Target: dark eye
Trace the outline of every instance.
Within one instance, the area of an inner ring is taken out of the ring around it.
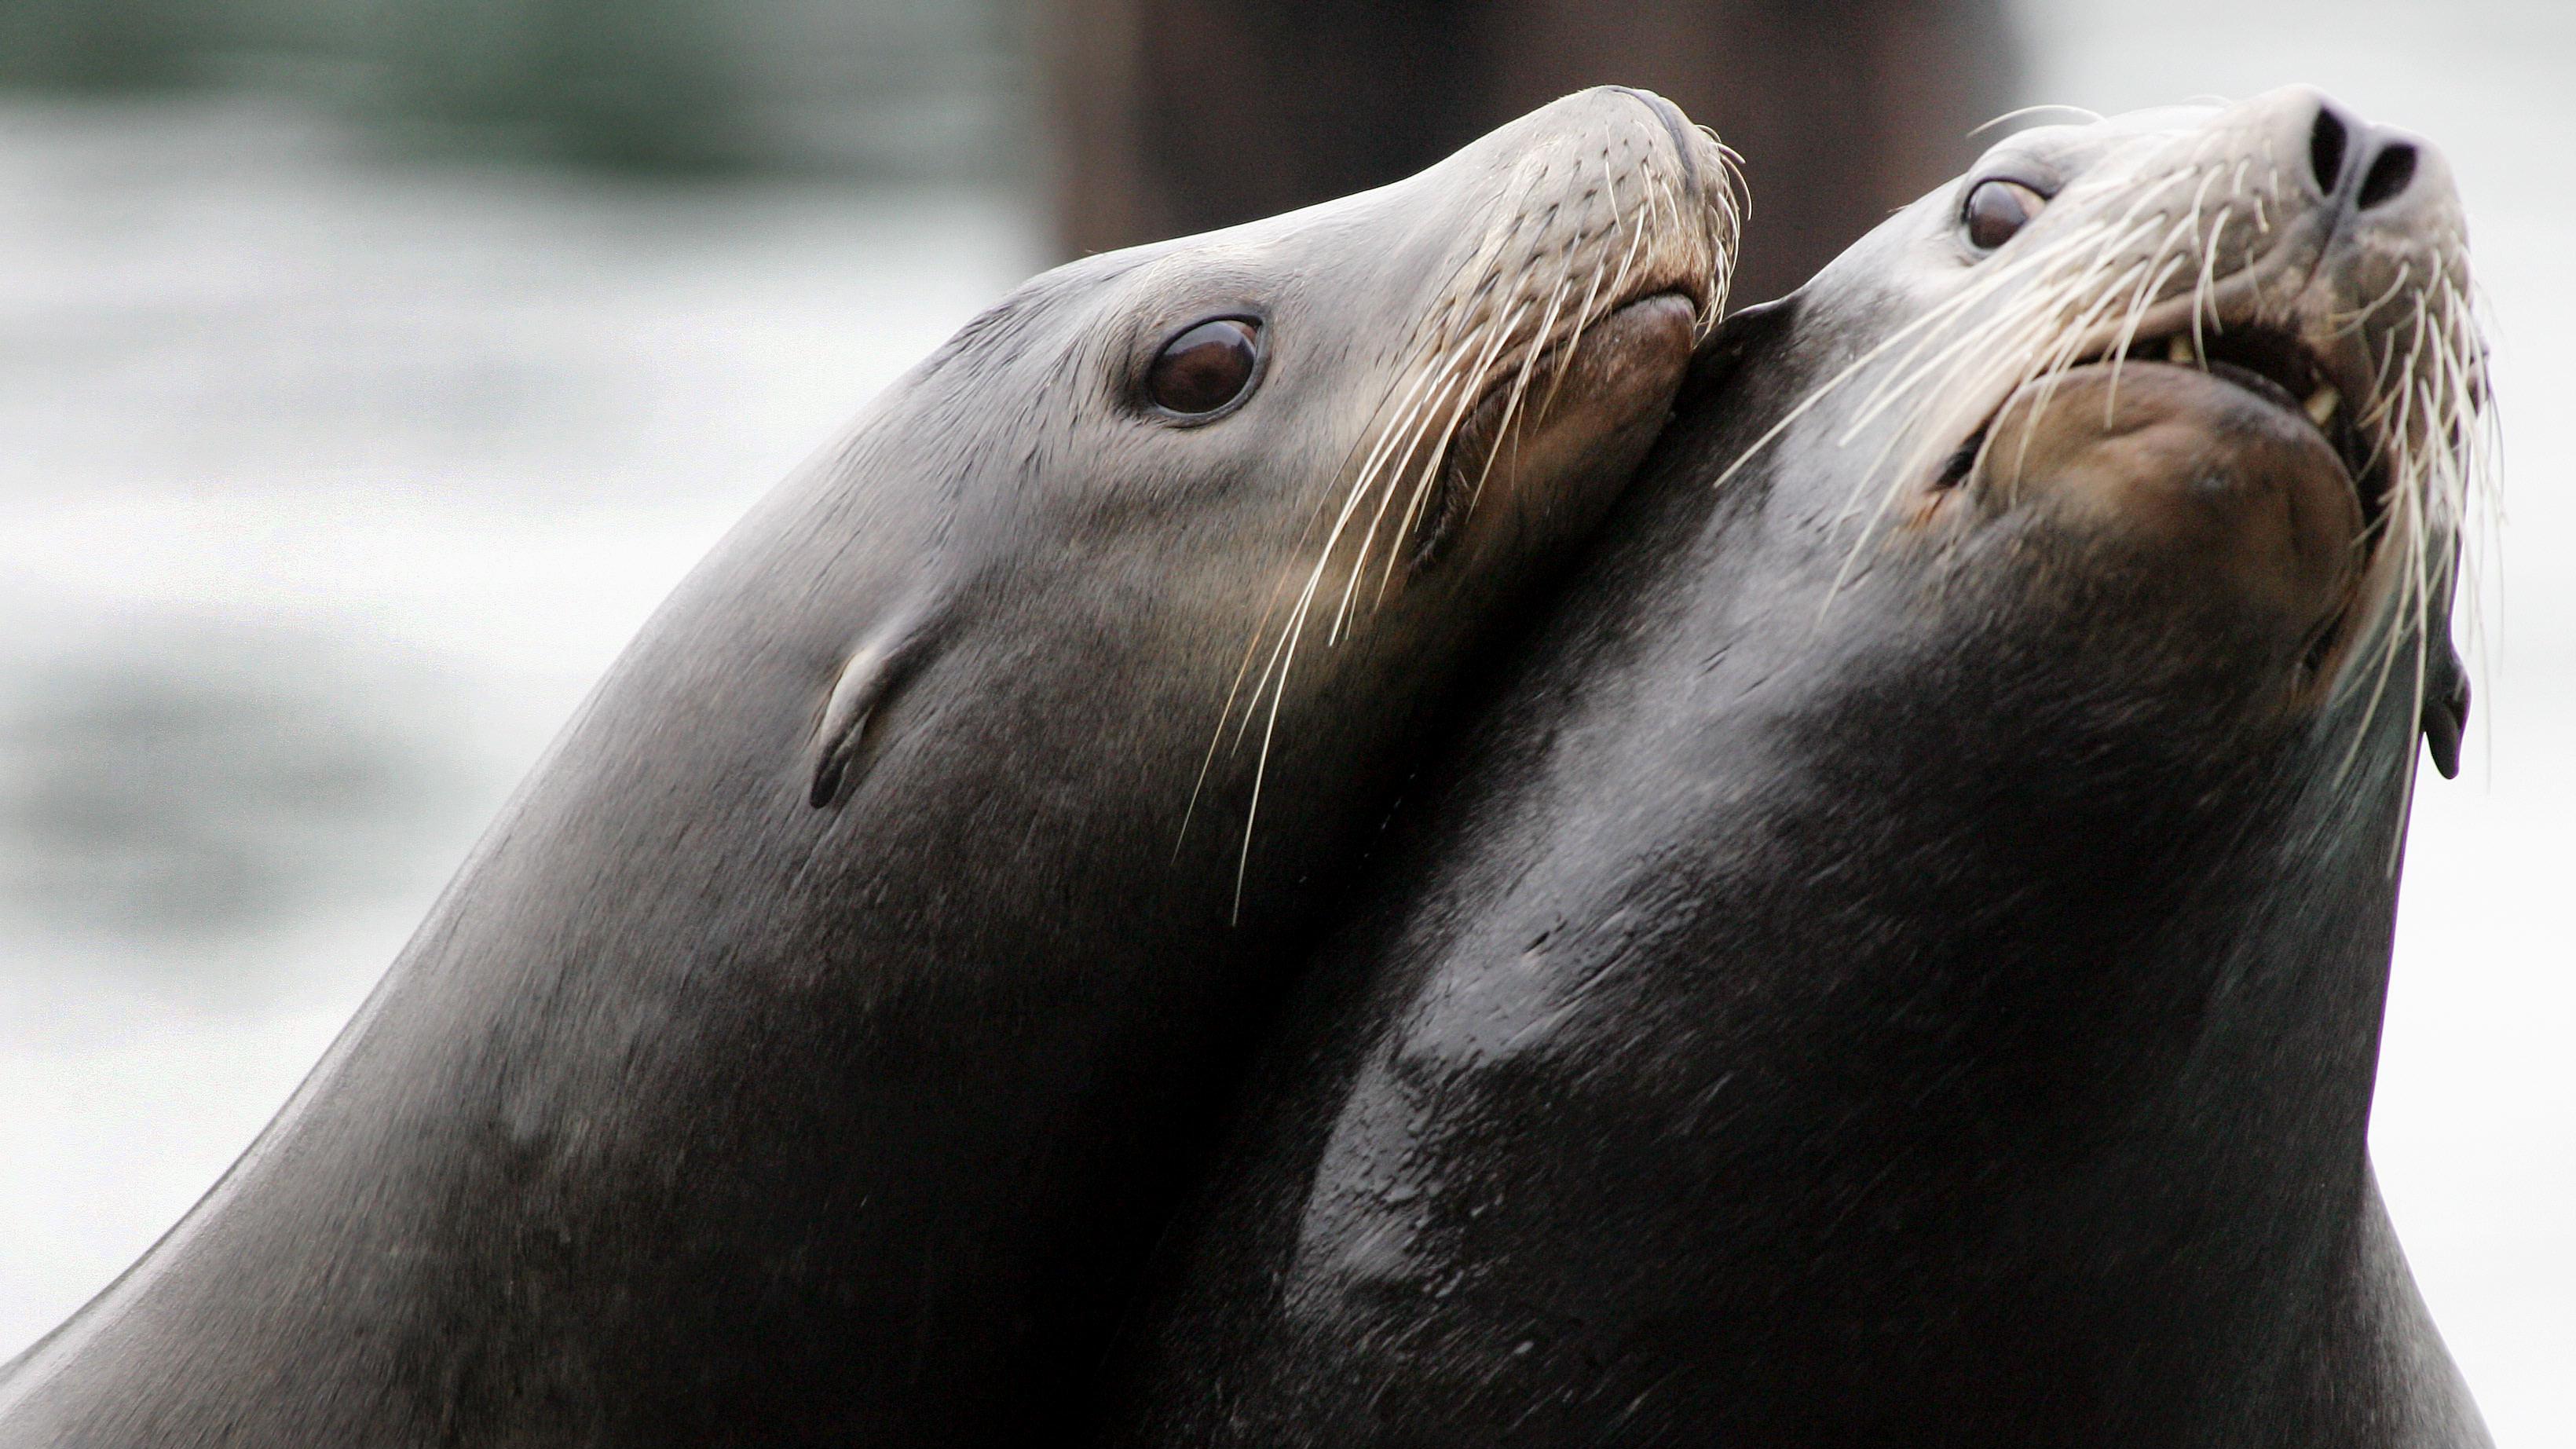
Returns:
[[[1196,323],[1168,341],[1152,363],[1146,378],[1146,394],[1153,403],[1173,413],[1192,415],[1213,412],[1238,399],[1250,386],[1258,359],[1259,323],[1247,319],[1225,318]]]
[[[2008,180],[1992,179],[1979,183],[1968,195],[1963,214],[1969,242],[1980,250],[1992,250],[2004,244],[2046,205],[2047,199],[2028,186]]]

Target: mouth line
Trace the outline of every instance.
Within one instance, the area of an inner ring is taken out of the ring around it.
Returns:
[[[1506,445],[1504,416],[1507,401],[1526,371],[1527,387],[1508,427],[1517,434],[1542,425],[1557,382],[1572,364],[1571,352],[1595,338],[1610,321],[1640,308],[1677,300],[1688,306],[1696,329],[1706,305],[1687,281],[1649,281],[1623,299],[1602,307],[1586,321],[1538,344],[1535,361],[1526,353],[1493,364],[1493,374],[1463,415],[1436,464],[1436,471],[1424,501],[1413,547],[1413,566],[1419,570],[1433,563],[1473,503],[1473,495],[1489,470],[1495,451]]]
[[[1583,345],[1615,318],[1647,306],[1676,298],[1688,306],[1695,331],[1706,314],[1706,304],[1698,289],[1687,279],[1643,283],[1624,298],[1604,305],[1579,325],[1565,330],[1561,336],[1539,340],[1536,362],[1529,363],[1535,391],[1537,378],[1551,377],[1565,364],[1571,351]],[[1497,364],[1495,377],[1488,381],[1470,411],[1471,418],[1507,390],[1524,365],[1520,358],[1505,364]]]
[[[2057,376],[2083,369],[2168,367],[2195,370],[2257,399],[2263,406],[2291,413],[2319,435],[2337,457],[2360,513],[2351,586],[2342,604],[2314,626],[2301,651],[2298,668],[2303,689],[2333,677],[2357,627],[2372,565],[2387,535],[2396,474],[2385,422],[2371,417],[2375,383],[2366,345],[2357,337],[2324,353],[2290,328],[2243,317],[2230,321],[2204,313],[2195,337],[2192,299],[2185,296],[2148,310],[2126,341],[2112,328]],[[1960,488],[1972,477],[2002,413],[2031,382],[2013,388],[1943,465],[1933,485],[1936,494]]]
[[[2135,341],[2121,356],[2123,363],[2191,367],[2252,394],[2274,407],[2299,414],[2329,444],[2343,464],[2367,518],[2375,519],[2385,504],[2385,479],[2371,476],[2378,471],[2377,451],[2356,420],[2356,411],[2327,360],[2287,331],[2258,327],[2207,333],[2196,343],[2187,330]]]
[[[2388,514],[2394,480],[2386,440],[2363,417],[2371,389],[2368,365],[2356,347],[2327,356],[2291,330],[2248,321],[2226,324],[2205,320],[2196,338],[2186,310],[2179,325],[2149,330],[2143,326],[2123,347],[2116,338],[2065,369],[2173,367],[2195,370],[2259,399],[2266,406],[2294,414],[2324,440],[2340,462],[2362,513],[2364,546],[2375,544]],[[1946,488],[1964,483],[2001,409],[2001,404],[1944,466],[1937,486]]]
[[[1526,369],[1529,387],[1513,426],[1523,430],[1544,423],[1541,415],[1551,398],[1554,383],[1571,364],[1573,352],[1598,336],[1615,318],[1675,298],[1688,306],[1695,329],[1704,315],[1705,303],[1686,281],[1645,283],[1625,298],[1603,306],[1592,316],[1554,338],[1538,340],[1535,361],[1526,354],[1495,363],[1493,373],[1463,417],[1441,462],[1445,472],[1470,452],[1484,453],[1486,443],[1499,443],[1499,437],[1486,437],[1500,429],[1502,405]]]

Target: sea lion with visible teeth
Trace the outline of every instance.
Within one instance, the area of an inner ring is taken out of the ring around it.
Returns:
[[[586,704],[320,1067],[225,1180],[129,1273],[0,1376],[0,1445],[1014,1444],[1045,1436],[1083,1395],[1125,1269],[1153,1228],[1231,1018],[1287,953],[1402,764],[1407,735],[1481,628],[1595,520],[1649,443],[1724,292],[1736,212],[1724,153],[1658,98],[1613,87],[1547,106],[1407,182],[1259,224],[1081,261],[1038,278],[974,322],[884,396],[840,448],[761,505],[678,590]]]
[[[2244,102],[2027,131],[1870,235],[1790,298],[1734,317],[1553,618],[1380,858],[1374,900],[1300,991],[1204,1204],[1185,1214],[1116,1384],[1107,1441],[1121,1445],[2481,1445],[2485,1431],[2417,1296],[2372,1179],[2365,1140],[2417,736],[2450,772],[2466,702],[2446,623],[2462,517],[2481,466],[2484,358],[2469,312],[2462,214],[2438,153],[2300,89]]]

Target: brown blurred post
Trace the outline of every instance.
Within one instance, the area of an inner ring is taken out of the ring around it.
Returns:
[[[1072,254],[1226,225],[1400,178],[1509,118],[1583,85],[1615,81],[1661,91],[1743,153],[1754,200],[1736,296],[1743,303],[1785,292],[1893,208],[1956,172],[1977,149],[1964,133],[2008,105],[2019,57],[1999,0],[1448,0],[1051,0],[1044,59],[1054,94],[1058,240]]]

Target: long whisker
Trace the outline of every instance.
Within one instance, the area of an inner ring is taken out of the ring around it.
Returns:
[[[1339,600],[1326,645],[1338,643],[1345,630],[1356,590],[1366,574],[1366,562],[1388,511],[1406,476],[1416,471],[1416,459],[1427,457],[1422,446],[1436,418],[1455,417],[1455,408],[1471,404],[1474,393],[1465,385],[1482,374],[1484,354],[1498,344],[1502,325],[1488,325],[1490,336],[1479,350],[1476,362],[1466,367],[1450,367],[1437,390],[1410,425],[1403,447],[1394,454],[1382,477],[1371,481],[1377,504],[1357,547],[1355,563]],[[1423,469],[1437,468],[1447,429],[1455,424],[1442,422],[1442,442],[1432,444]]]
[[[1664,169],[1681,161],[1661,123],[1639,115],[1647,162],[1612,164],[1613,150],[1535,150],[1515,164],[1496,202],[1458,257],[1382,398],[1309,523],[1298,564],[1284,571],[1233,673],[1182,819],[1183,838],[1230,738],[1235,752],[1256,743],[1235,874],[1235,917],[1240,920],[1273,754],[1297,715],[1285,708],[1303,652],[1317,636],[1331,649],[1359,627],[1364,579],[1379,574],[1372,602],[1386,598],[1467,419],[1501,389],[1491,445],[1461,506],[1472,516],[1504,446],[1516,447],[1532,413],[1528,404],[1552,351],[1557,357],[1541,415],[1566,379],[1573,352],[1602,306],[1625,299],[1641,273],[1661,275],[1677,267],[1711,285],[1694,318],[1695,338],[1715,323],[1731,268],[1731,240],[1740,221],[1741,169],[1728,152],[1716,152],[1727,184],[1695,187],[1688,202]],[[1593,163],[1602,166],[1598,188],[1587,183]]]

